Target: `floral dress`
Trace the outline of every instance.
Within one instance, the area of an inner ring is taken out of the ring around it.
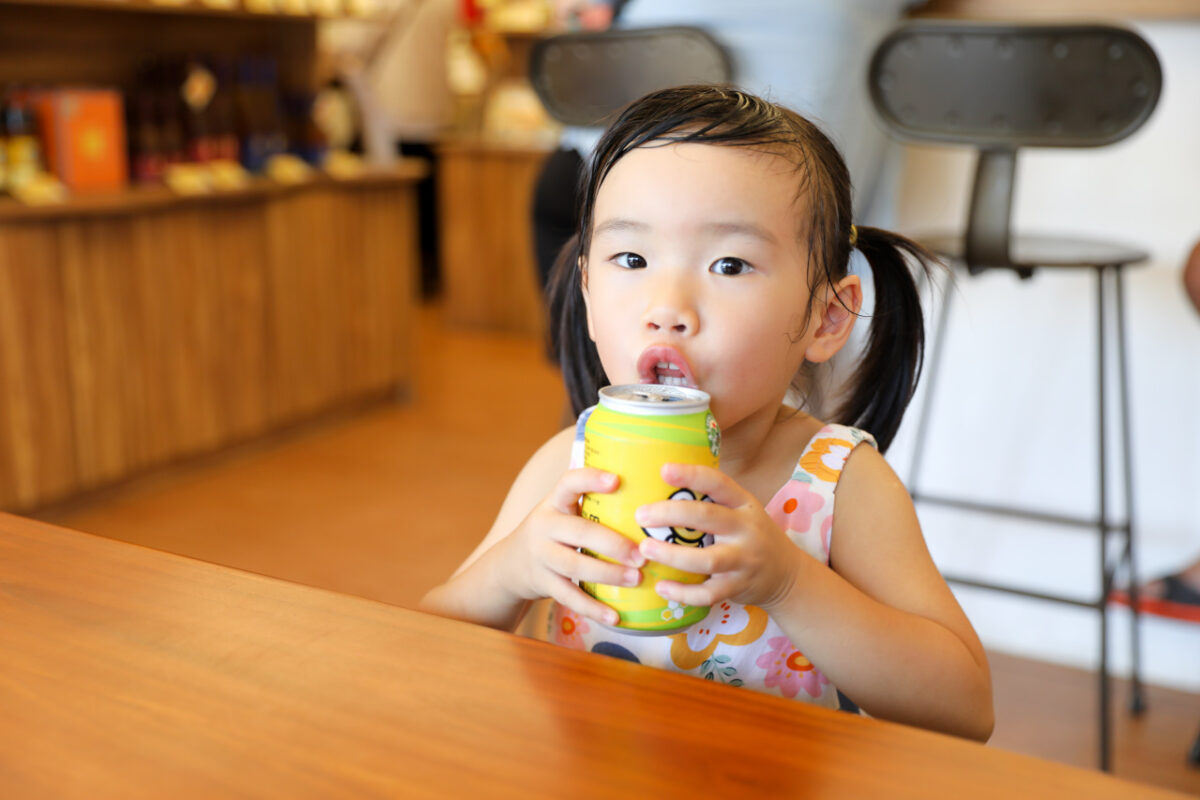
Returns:
[[[799,651],[766,612],[756,606],[724,601],[713,606],[705,619],[678,634],[651,636],[624,633],[591,621],[556,603],[549,617],[548,638],[562,646],[611,656],[833,708],[839,705],[837,691],[821,671]],[[816,434],[800,456],[792,476],[765,507],[768,514],[798,547],[828,566],[837,480],[852,449],[863,442],[875,447],[874,439],[864,431],[844,425],[827,425]],[[585,410],[578,427],[570,465],[582,466],[583,423],[588,415]]]

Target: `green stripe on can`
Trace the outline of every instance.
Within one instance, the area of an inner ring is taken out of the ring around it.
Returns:
[[[709,447],[709,441],[706,433],[704,414],[696,414],[674,418],[679,420],[679,424],[665,424],[662,417],[654,418],[650,424],[638,419],[592,419],[588,432],[616,439],[636,436],[655,441],[667,441],[683,445]]]
[[[680,617],[663,620],[663,609],[625,610],[619,610],[620,623],[623,627],[627,627],[635,630],[655,630],[670,631],[687,627],[700,621],[706,617],[710,608],[684,606],[681,610],[685,613]]]

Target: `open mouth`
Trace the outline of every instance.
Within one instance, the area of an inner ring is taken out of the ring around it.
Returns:
[[[663,346],[650,347],[642,353],[638,361],[638,372],[641,382],[645,383],[696,388],[696,383],[691,372],[691,368],[686,359],[675,348]]]

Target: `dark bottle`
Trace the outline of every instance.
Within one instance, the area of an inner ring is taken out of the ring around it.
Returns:
[[[194,57],[181,63],[178,73],[178,92],[182,101],[181,108],[186,152],[188,160],[199,163],[206,163],[218,157],[213,106],[217,91],[216,75],[202,59]]]
[[[268,157],[288,152],[288,136],[283,97],[279,84],[277,64],[273,58],[265,57],[259,61],[259,95],[264,111],[265,121],[264,125],[265,145]]]
[[[188,158],[187,142],[184,125],[184,104],[180,89],[181,83],[179,62],[161,63],[153,80],[157,119],[161,137],[162,158],[167,166],[186,162]]]
[[[286,115],[288,139],[292,153],[314,167],[319,167],[323,162],[328,147],[325,134],[317,124],[313,112],[315,100],[315,95],[308,93],[292,93],[285,96],[284,106]]]
[[[7,99],[2,95],[0,95],[0,193],[6,192],[8,184],[8,171],[7,167],[8,159],[8,142],[7,125],[5,119],[5,114],[7,106]]]
[[[162,134],[156,100],[154,83],[157,65],[154,61],[146,61],[139,69],[133,88],[129,93],[126,111],[130,170],[132,180],[136,183],[154,183],[162,180],[165,170],[165,160]]]
[[[230,61],[223,59],[214,59],[211,63],[216,85],[210,105],[210,118],[214,158],[238,162],[240,153],[235,104],[235,86],[233,66]]]
[[[236,120],[236,129],[238,134],[240,159],[243,167],[250,172],[262,172],[268,156],[266,144],[266,121],[260,95],[257,62],[253,58],[245,57],[239,60],[237,67],[237,77],[234,91]]]

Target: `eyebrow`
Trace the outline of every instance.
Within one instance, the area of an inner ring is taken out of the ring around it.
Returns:
[[[702,227],[706,230],[721,235],[743,235],[759,239],[769,243],[776,243],[777,239],[770,231],[753,223],[740,221],[710,222]],[[624,218],[616,218],[603,221],[594,229],[593,236],[598,236],[609,233],[616,233],[629,231],[642,232],[649,230],[650,226],[646,223]]]
[[[609,233],[616,233],[630,231],[641,232],[649,229],[648,224],[629,219],[616,218],[605,221],[596,226],[593,232],[593,236],[597,236]]]
[[[728,235],[742,235],[760,239],[769,243],[777,243],[775,235],[765,228],[749,222],[731,221],[725,222],[712,223],[704,227],[719,234]]]

